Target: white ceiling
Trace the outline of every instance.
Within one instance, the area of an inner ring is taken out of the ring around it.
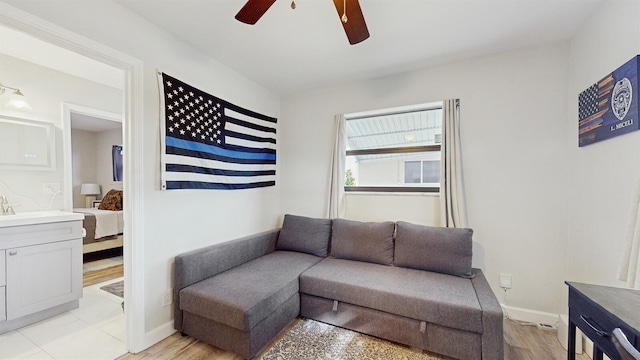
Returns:
[[[291,10],[289,0],[278,0],[254,26],[235,21],[234,17],[246,0],[116,0],[121,4],[160,27],[201,49],[211,56],[255,81],[283,95],[344,82],[386,76],[443,63],[570,39],[584,22],[605,0],[359,0],[372,37],[359,44],[349,45],[332,0],[297,0],[297,9]]]

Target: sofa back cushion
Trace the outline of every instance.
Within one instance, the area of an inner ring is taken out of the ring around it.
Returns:
[[[328,249],[331,233],[331,227],[332,221],[329,219],[319,219],[286,214],[284,218],[283,226],[280,232],[278,240],[276,244],[276,249],[281,250],[296,251],[322,257],[328,256]]]
[[[471,267],[472,263],[472,240],[473,230],[465,228],[447,228],[423,226],[400,221],[397,225],[395,246],[394,265],[404,267],[437,272],[463,277],[472,277]]]
[[[334,219],[333,222],[331,246],[331,255],[337,258],[362,261],[388,265],[393,264],[393,238],[395,227],[394,222],[361,222],[342,219]]]

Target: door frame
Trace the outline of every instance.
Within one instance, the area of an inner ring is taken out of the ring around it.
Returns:
[[[64,164],[63,173],[64,179],[63,183],[64,205],[65,211],[73,211],[73,185],[72,142],[72,133],[71,121],[72,114],[76,114],[85,115],[113,122],[123,123],[123,118],[121,114],[114,113],[78,105],[67,103],[62,103],[62,130],[63,154]],[[123,130],[122,139],[124,139],[124,125]]]
[[[29,13],[0,2],[0,24],[47,42],[53,45],[69,50],[122,70],[124,78],[123,105],[123,144],[125,148],[123,170],[124,174],[123,189],[126,194],[123,198],[124,206],[124,230],[129,241],[125,241],[123,249],[125,273],[125,291],[127,295],[127,305],[125,311],[126,335],[126,347],[129,352],[136,353],[145,349],[157,339],[147,338],[145,330],[144,258],[143,173],[144,166],[143,137],[143,61],[35,16]]]

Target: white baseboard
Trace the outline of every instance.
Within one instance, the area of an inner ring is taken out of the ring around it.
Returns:
[[[143,347],[144,345],[144,350],[161,341],[170,336],[177,331],[174,327],[174,323],[172,319],[171,321],[165,323],[148,332],[145,333],[144,342]]]
[[[558,314],[550,313],[527,309],[514,307],[501,304],[505,315],[514,320],[536,323],[542,323],[552,325],[557,329],[557,323],[559,318]],[[583,352],[590,358],[593,359],[593,342],[586,336],[582,335]],[[610,360],[605,354],[603,359]]]
[[[509,306],[507,305],[501,304],[504,314],[509,318],[515,320],[534,323],[541,323],[551,325],[556,328],[559,314],[550,313],[527,309]]]

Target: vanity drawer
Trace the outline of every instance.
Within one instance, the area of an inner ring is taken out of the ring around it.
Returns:
[[[6,291],[6,287],[4,286],[0,286],[0,321],[5,321],[6,319],[6,295],[5,297]]]
[[[4,249],[17,248],[27,246],[77,239],[82,239],[82,221],[67,221],[63,222],[40,224],[24,226],[16,226],[0,228],[0,249]]]
[[[6,267],[5,250],[0,250],[0,286],[5,286],[6,284]]]

